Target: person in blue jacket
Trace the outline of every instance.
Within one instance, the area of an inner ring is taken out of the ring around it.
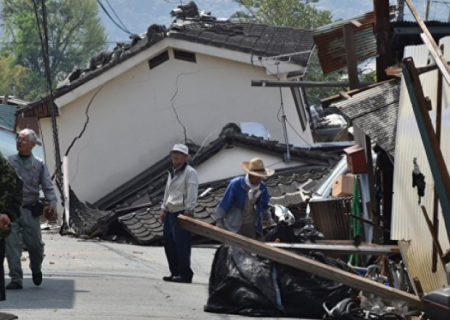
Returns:
[[[231,180],[222,199],[218,205],[215,212],[216,222],[216,226],[241,235],[254,239],[261,239],[263,230],[263,221],[265,221],[270,225],[274,224],[269,207],[270,196],[266,186],[262,180],[274,174],[274,170],[270,168],[266,168],[262,160],[258,158],[253,159],[242,163],[242,168],[247,174],[243,176],[237,177]]]

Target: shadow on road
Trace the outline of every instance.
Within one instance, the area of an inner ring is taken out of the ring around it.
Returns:
[[[66,279],[44,278],[42,285],[38,287],[34,286],[30,278],[25,278],[23,282],[24,289],[20,290],[6,290],[6,301],[0,302],[0,309],[69,309],[73,307],[75,294],[74,287],[74,280]],[[9,279],[5,282],[9,284]]]

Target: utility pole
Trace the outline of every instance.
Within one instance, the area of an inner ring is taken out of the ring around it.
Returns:
[[[282,113],[282,121],[281,119],[283,130],[286,147],[286,153],[284,156],[284,161],[287,163],[291,162],[290,161],[290,150],[288,138],[286,123],[286,117],[284,109],[284,105],[282,92],[282,88],[280,86],[279,90],[280,94],[280,102],[281,104],[280,109]],[[277,80],[280,81],[280,77],[279,66],[280,63],[277,57],[276,59],[277,73]]]
[[[390,36],[389,9],[389,0],[374,0],[375,24],[375,33],[377,41],[378,57],[376,60],[377,80],[382,81],[389,79],[385,71],[390,65],[391,55],[389,42]]]
[[[430,0],[426,0],[425,7],[425,19],[423,20],[428,21],[429,17],[430,4]]]
[[[397,0],[397,4],[398,12],[397,21],[403,21],[404,19],[404,0]]]

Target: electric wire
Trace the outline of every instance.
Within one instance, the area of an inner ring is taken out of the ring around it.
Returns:
[[[286,116],[286,121],[291,128],[301,140],[305,142],[305,144],[307,144],[310,148],[310,149],[314,147],[304,139],[297,131],[289,121]]]
[[[129,31],[125,29],[114,20],[107,9],[100,0],[97,0],[97,2],[103,11],[114,24],[120,29],[126,33],[132,35]]]
[[[119,22],[123,27],[126,30],[131,34],[131,33],[127,27],[125,25],[117,14],[113,7],[111,5],[109,1],[110,0],[105,0],[107,4],[110,8],[112,12]]]
[[[47,84],[47,90],[49,93],[49,100],[52,128],[54,148],[55,164],[55,172],[56,178],[55,180],[57,188],[60,194],[61,203],[63,207],[65,202],[62,188],[63,184],[63,180],[61,168],[61,158],[60,153],[58,132],[56,118],[56,106],[54,100],[54,95],[52,85],[52,80],[50,66],[50,61],[48,43],[48,37],[47,16],[45,0],[40,0],[42,19],[42,23],[39,17],[39,10],[37,2],[39,0],[33,0],[33,4],[36,21],[42,52],[45,69],[45,76]]]

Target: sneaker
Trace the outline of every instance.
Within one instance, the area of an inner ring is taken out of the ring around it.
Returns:
[[[39,286],[42,282],[42,272],[37,272],[39,273],[33,273],[32,276],[33,283],[37,286]]]
[[[22,284],[21,284],[17,282],[10,282],[6,287],[7,290],[12,290],[23,289],[23,288]]]

